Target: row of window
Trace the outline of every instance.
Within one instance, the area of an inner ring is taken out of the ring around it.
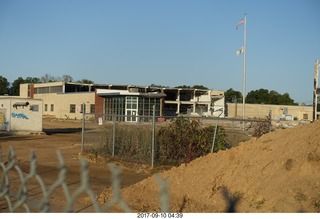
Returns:
[[[54,104],[50,104],[50,111],[53,112],[54,110]],[[48,104],[45,104],[44,107],[44,111],[47,112],[48,110]]]
[[[76,113],[76,104],[70,104],[70,113]],[[94,104],[90,104],[90,113],[95,113],[95,106]],[[54,104],[50,104],[50,111],[53,112],[54,110]],[[44,111],[47,112],[48,110],[48,104],[45,104],[44,107]],[[80,113],[82,113],[82,104],[80,104],[79,106],[80,110],[81,108]],[[86,103],[84,106],[84,111],[86,114]]]
[[[153,114],[153,105],[155,105],[155,112],[156,116],[160,116],[160,98],[132,97],[109,97],[105,98],[105,113],[111,115],[115,115],[119,116],[115,119],[118,121],[136,121],[136,115],[141,116],[139,121],[148,121]],[[108,116],[107,120],[111,120],[113,118],[110,116]]]
[[[53,86],[49,87],[43,87],[35,88],[34,91],[35,94],[39,94],[52,93],[62,93],[63,89],[63,86]]]
[[[70,111],[68,112],[72,113],[76,113],[76,104],[70,104]],[[80,104],[79,107],[80,109],[80,113],[83,113],[83,105],[84,107],[84,113],[87,113],[86,106],[86,104],[82,105],[84,104]],[[89,113],[95,113],[95,106],[94,104],[90,104],[90,109]]]

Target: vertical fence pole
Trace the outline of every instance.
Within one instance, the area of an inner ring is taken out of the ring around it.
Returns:
[[[155,139],[155,105],[153,105],[153,110],[152,125],[152,158],[151,163],[153,169],[154,166],[154,155]]]
[[[85,122],[85,109],[84,111],[85,107],[85,103],[83,103],[82,106],[82,135],[81,140],[82,138],[81,148],[81,152],[83,152],[84,146],[84,136]]]
[[[116,122],[115,115],[113,115],[113,141],[112,145],[113,143],[112,148],[112,157],[116,156],[115,155],[115,146],[116,132]]]
[[[216,136],[217,132],[219,119],[221,115],[223,112],[222,110],[221,112],[218,116],[216,123],[214,135],[213,140],[211,151],[212,154],[213,152],[213,148],[214,150]]]
[[[234,145],[235,136],[234,125],[234,118],[232,118],[232,137],[233,135],[232,140],[232,148]]]

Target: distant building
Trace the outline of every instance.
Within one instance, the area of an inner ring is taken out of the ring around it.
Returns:
[[[42,132],[42,100],[38,99],[23,98],[4,96],[0,96],[0,131],[23,131]]]
[[[82,105],[84,104],[84,109],[86,113],[92,113],[96,118],[103,114],[114,115],[118,116],[116,119],[121,121],[134,122],[141,120],[145,116],[151,116],[153,113],[153,105],[155,105],[155,112],[156,116],[166,117],[184,114],[199,116],[219,116],[224,110],[224,91],[218,90],[209,90],[185,88],[163,88],[147,86],[100,84],[87,84],[64,82],[51,82],[53,83],[23,84],[20,85],[20,97],[42,99],[44,106],[43,115],[57,118],[72,119],[82,119]],[[111,119],[111,117],[105,117],[105,119]],[[223,117],[224,113],[220,116]]]
[[[312,121],[312,113],[313,111],[312,106],[304,106],[286,105],[282,105],[260,104],[245,104],[245,114],[246,118],[266,118],[270,114],[272,120],[284,120],[288,121],[297,120],[307,120]],[[226,105],[228,114],[227,117],[230,118],[235,118],[237,117],[242,118],[242,103],[227,103]]]

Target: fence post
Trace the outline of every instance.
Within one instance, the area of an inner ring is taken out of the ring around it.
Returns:
[[[234,118],[232,118],[232,136],[233,134],[232,141],[232,148],[234,145],[235,136],[234,127]]]
[[[212,154],[213,152],[213,151],[215,144],[216,134],[217,132],[219,119],[221,115],[223,112],[222,110],[221,112],[218,116],[216,123],[214,135],[213,140],[211,151]]]
[[[116,122],[115,115],[113,115],[113,140],[112,145],[113,143],[112,148],[112,157],[116,156],[115,155],[115,144],[116,134],[115,136],[116,132],[115,134],[116,130]]]
[[[153,169],[154,166],[154,155],[155,139],[155,105],[153,105],[153,110],[152,125],[152,159],[151,163]]]
[[[85,103],[83,103],[82,106],[82,135],[81,140],[82,138],[81,148],[81,152],[83,152],[84,146],[84,136],[85,122],[85,113],[84,111],[85,107]]]

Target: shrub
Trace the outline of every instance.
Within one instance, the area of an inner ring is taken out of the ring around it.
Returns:
[[[202,127],[199,121],[191,120],[183,117],[179,117],[167,126],[161,128],[157,134],[157,150],[158,160],[162,163],[170,163],[176,165],[180,164],[182,161],[187,163],[196,158],[210,153],[214,134],[215,127],[212,126],[205,128]],[[215,152],[222,149],[225,149],[226,147],[225,133],[223,128],[218,126],[215,147]]]
[[[271,126],[271,121],[270,117],[267,117],[267,120],[258,122],[252,127],[254,128],[253,135],[254,137],[258,138],[267,133],[270,132]]]

